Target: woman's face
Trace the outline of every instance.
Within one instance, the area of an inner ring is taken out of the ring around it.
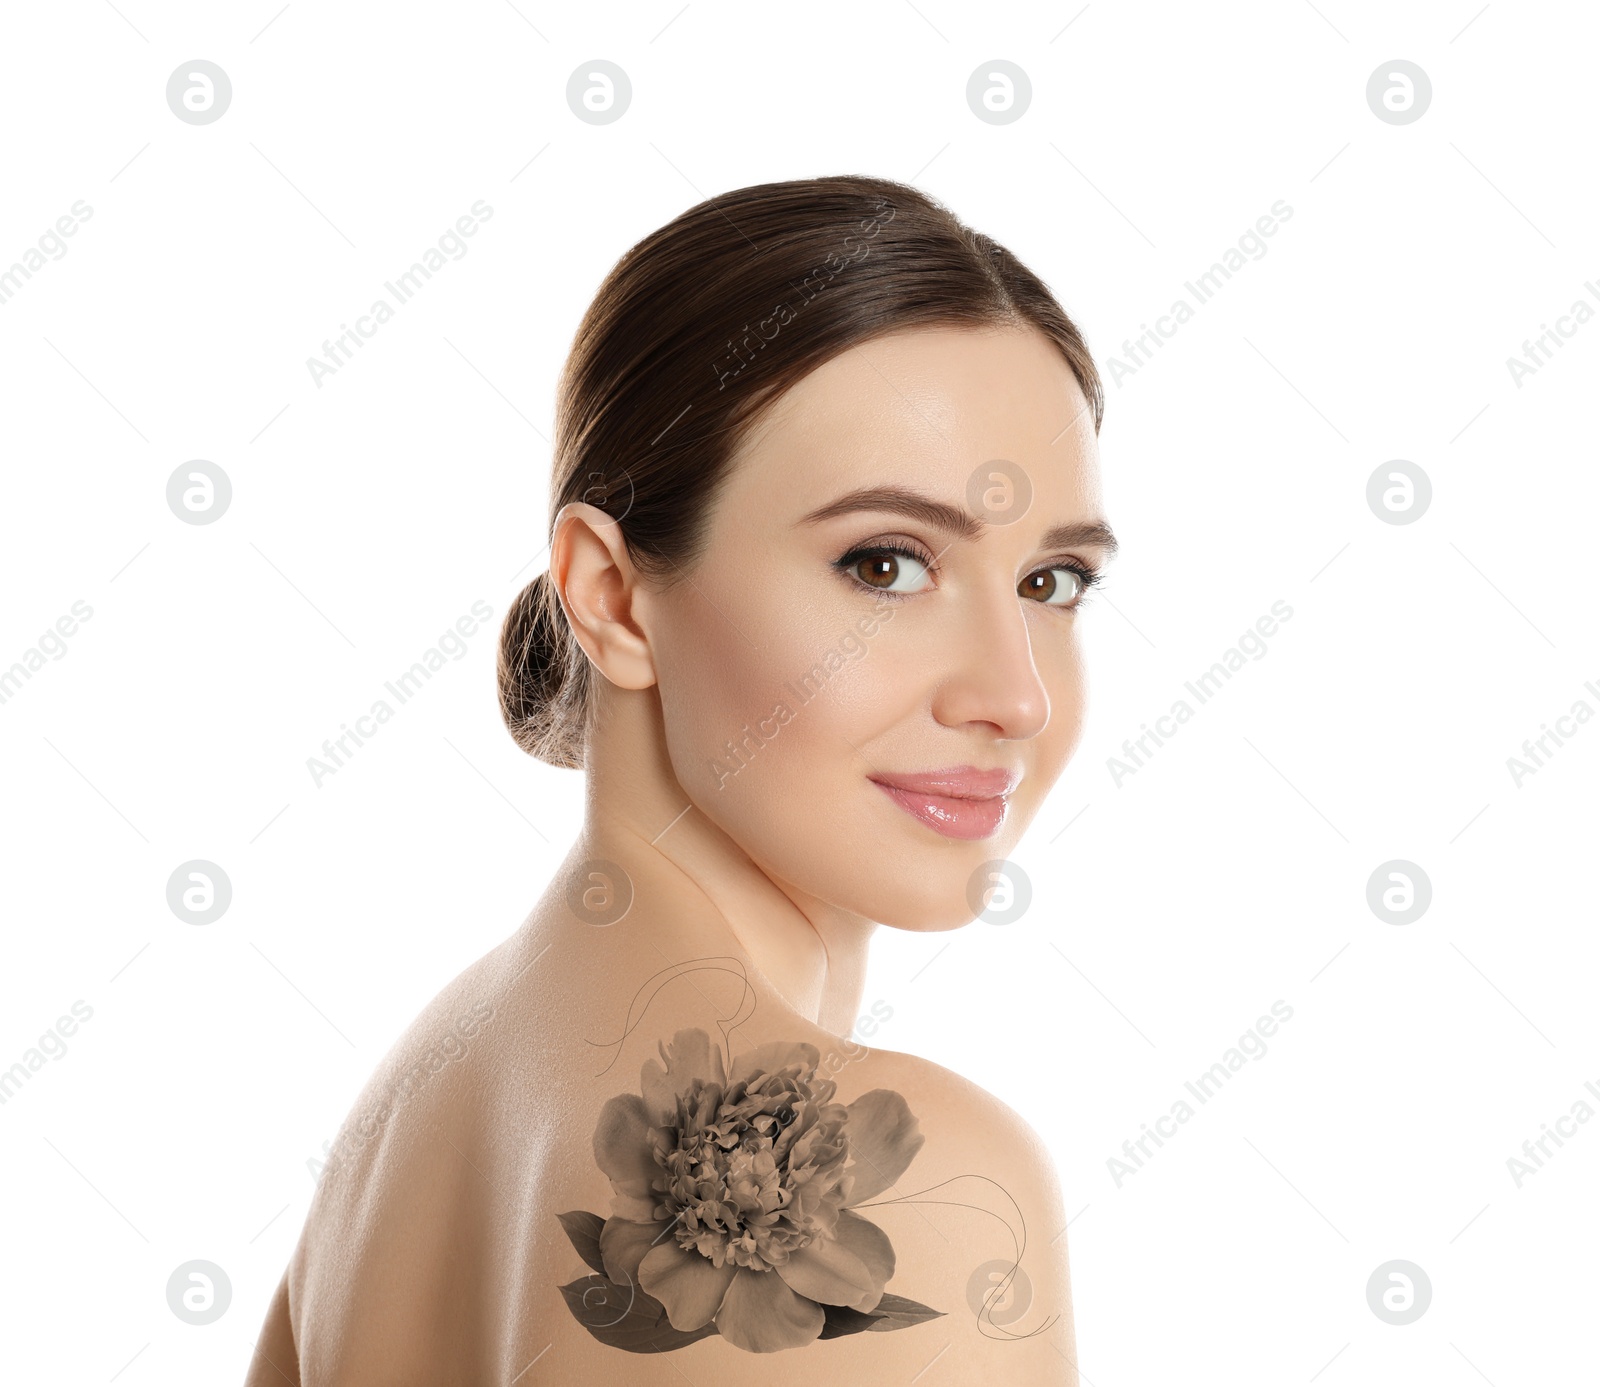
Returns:
[[[690,799],[796,900],[811,897],[903,929],[950,929],[985,909],[983,865],[1008,857],[1075,749],[1083,725],[1084,683],[1078,628],[1084,571],[1100,569],[1116,545],[1103,526],[1094,427],[1083,393],[1061,352],[1038,330],[909,329],[867,342],[820,367],[775,402],[741,451],[711,517],[707,553],[685,582],[649,600],[652,642],[671,765]]]

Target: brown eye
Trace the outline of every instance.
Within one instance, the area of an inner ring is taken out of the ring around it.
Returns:
[[[1085,585],[1081,577],[1071,569],[1053,568],[1029,575],[1019,586],[1019,594],[1037,601],[1042,605],[1071,605],[1085,591]],[[1056,575],[1062,575],[1059,581]]]
[[[878,591],[899,595],[907,595],[925,590],[929,587],[927,566],[911,555],[896,550],[880,548],[862,552],[854,556],[847,556],[848,571],[863,584]]]

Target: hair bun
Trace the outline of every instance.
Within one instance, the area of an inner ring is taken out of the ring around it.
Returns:
[[[565,768],[582,768],[584,761],[583,710],[586,704],[588,661],[574,637],[547,570],[530,582],[510,604],[502,625],[497,666],[500,712],[513,738],[523,750],[547,763]]]

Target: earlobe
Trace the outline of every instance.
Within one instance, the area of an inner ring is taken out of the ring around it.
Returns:
[[[589,503],[573,502],[563,507],[557,515],[551,547],[550,577],[574,635],[593,665],[611,683],[621,688],[642,689],[654,685],[656,678],[649,636],[642,623],[639,576],[616,520]]]

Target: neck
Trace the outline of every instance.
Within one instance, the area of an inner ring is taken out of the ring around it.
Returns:
[[[779,996],[798,1014],[836,1035],[848,1036],[860,1008],[870,941],[875,922],[821,900],[769,875],[723,829],[692,805],[671,767],[656,689],[624,690],[603,682],[586,760],[587,794],[584,825],[571,860],[593,857],[636,865],[662,899],[650,902],[691,928],[705,931],[708,952],[725,947],[728,935]]]

